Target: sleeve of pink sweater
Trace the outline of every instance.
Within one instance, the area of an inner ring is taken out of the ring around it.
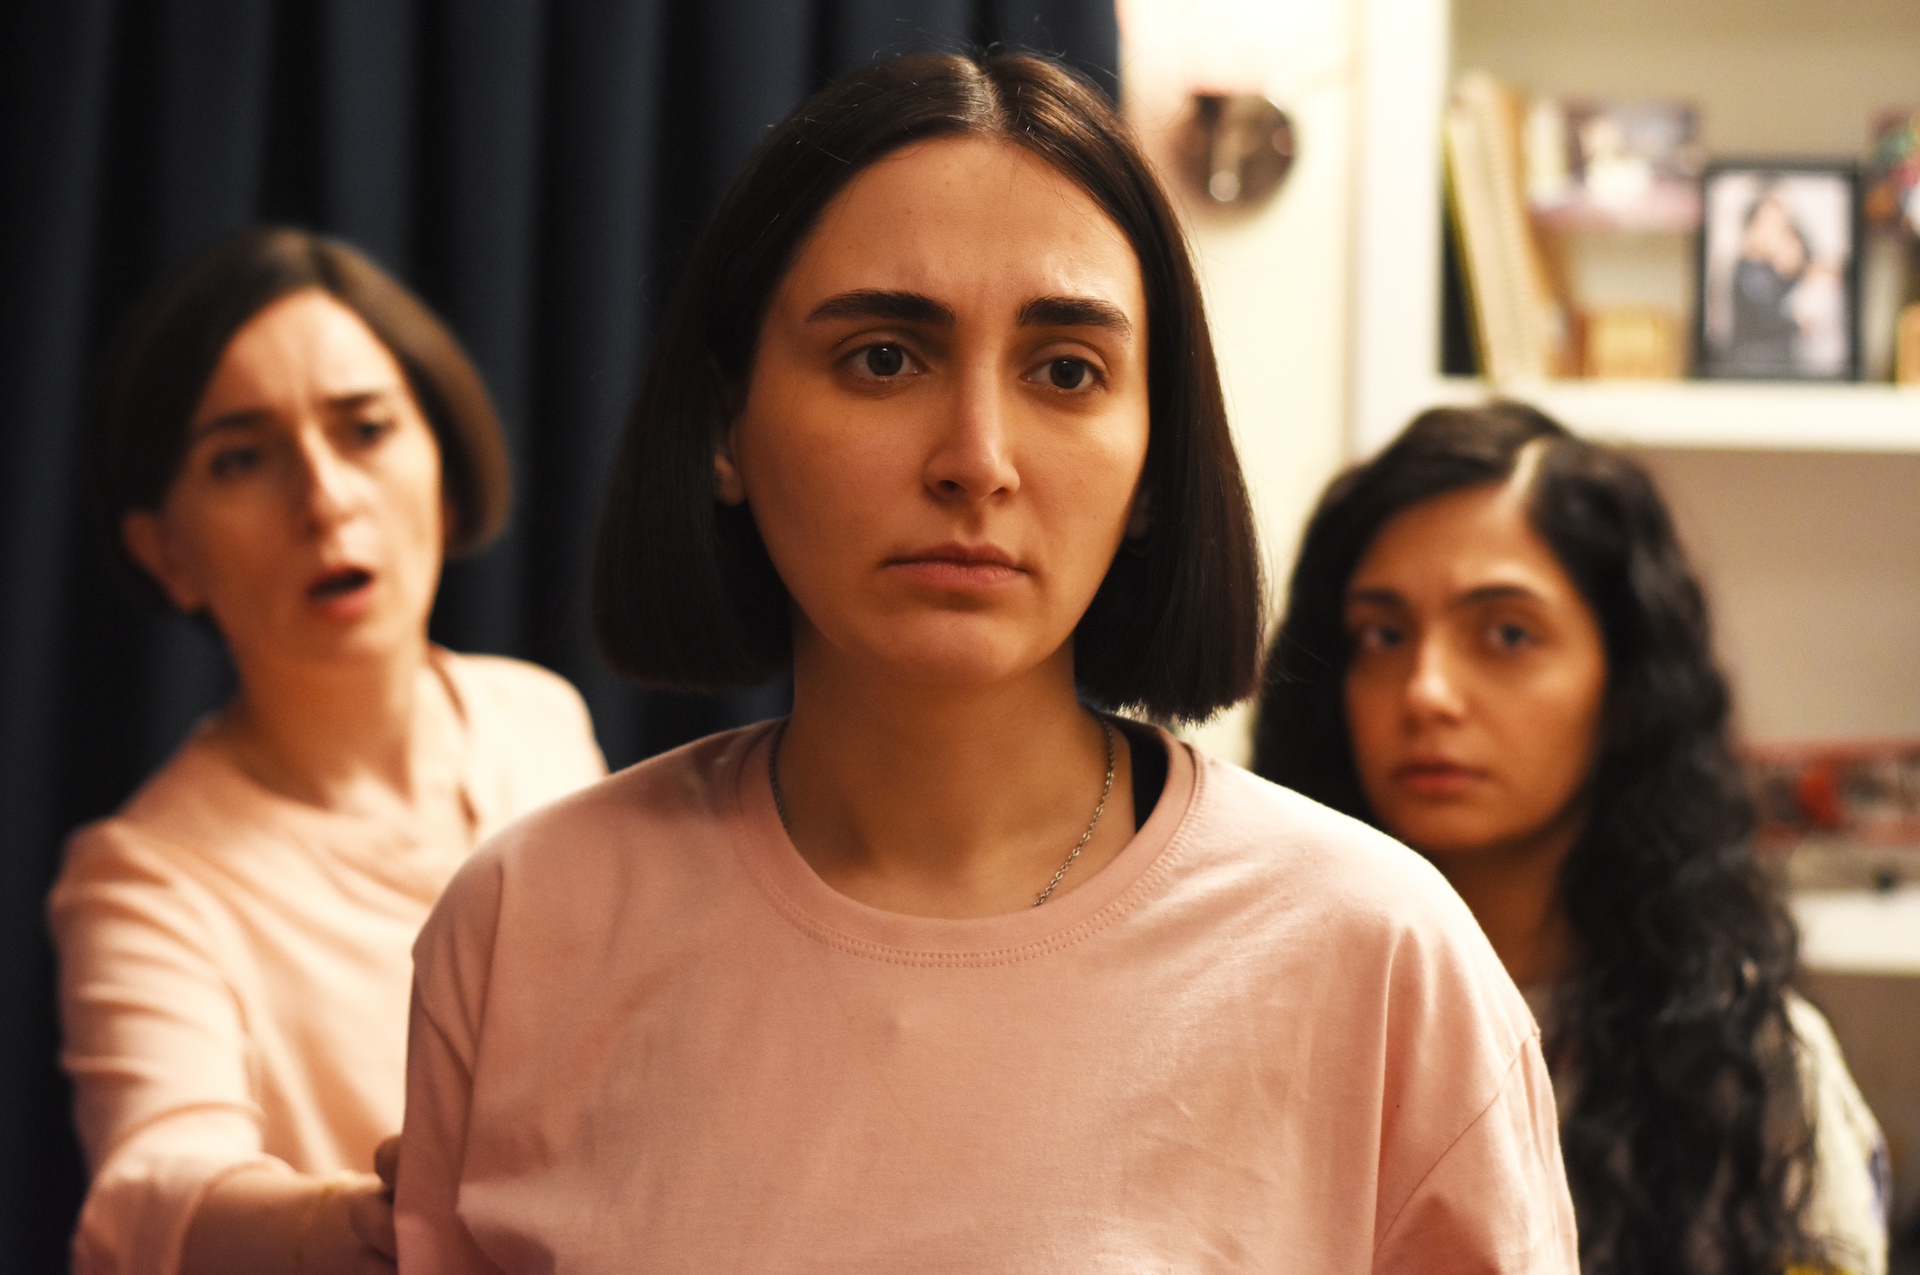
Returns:
[[[244,1166],[280,1163],[263,1154],[260,1121],[247,1076],[248,1040],[239,1006],[221,974],[193,891],[133,834],[108,823],[88,830],[76,839],[60,886],[50,902],[50,919],[62,953],[60,989],[65,1030],[65,1063],[75,1081],[77,1123],[94,1177],[75,1241],[74,1268],[79,1275],[177,1271],[187,1226],[201,1198],[220,1177]]]
[[[1494,1099],[1441,1156],[1388,1226],[1374,1258],[1377,1275],[1475,1275],[1480,1272],[1577,1271],[1577,1241],[1556,1135],[1553,1090],[1536,1038],[1528,1038],[1517,1053]]]

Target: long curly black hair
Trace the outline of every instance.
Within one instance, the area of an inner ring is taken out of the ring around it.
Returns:
[[[1561,867],[1558,898],[1577,945],[1576,971],[1557,991],[1548,1062],[1573,1093],[1560,1129],[1587,1273],[1745,1275],[1830,1260],[1803,1222],[1813,1158],[1810,1108],[1802,1096],[1785,998],[1797,955],[1793,925],[1752,853],[1753,811],[1729,742],[1729,690],[1713,659],[1706,606],[1655,486],[1642,468],[1622,455],[1579,439],[1530,406],[1502,403],[1478,409],[1436,409],[1420,416],[1374,460],[1349,470],[1330,486],[1307,527],[1283,622],[1267,663],[1253,769],[1338,809],[1374,823],[1354,766],[1344,705],[1344,591],[1363,554],[1387,521],[1412,506],[1450,491],[1505,481],[1530,443],[1538,450],[1528,516],[1595,616],[1603,635],[1608,674],[1602,745],[1591,783],[1591,819]]]

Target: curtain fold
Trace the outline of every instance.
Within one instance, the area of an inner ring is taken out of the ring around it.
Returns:
[[[1032,48],[1060,55],[1116,91],[1118,28],[1111,0],[68,0],[0,8],[0,738],[0,1269],[60,1271],[82,1182],[60,1075],[43,904],[68,829],[114,808],[232,688],[220,647],[194,625],[142,609],[112,573],[88,503],[83,442],[95,370],[115,322],[131,297],[208,241],[251,221],[289,221],[349,238],[417,289],[466,342],[496,396],[515,460],[518,498],[509,531],[486,554],[448,568],[432,631],[451,647],[534,658],[569,677],[588,698],[610,762],[622,765],[709,731],[782,710],[783,687],[723,698],[644,694],[613,679],[593,654],[586,623],[587,570],[603,476],[643,361],[652,320],[706,210],[769,127],[825,80],[879,57],[927,49]]]

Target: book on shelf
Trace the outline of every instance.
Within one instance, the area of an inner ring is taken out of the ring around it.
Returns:
[[[1573,371],[1571,323],[1529,219],[1523,147],[1527,102],[1521,94],[1484,73],[1464,75],[1450,99],[1445,118],[1448,188],[1453,205],[1469,311],[1480,366],[1497,386],[1536,381]]]

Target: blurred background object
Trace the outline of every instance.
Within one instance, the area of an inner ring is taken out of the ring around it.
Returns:
[[[1683,375],[1686,361],[1686,343],[1676,314],[1656,306],[1609,305],[1592,307],[1585,312],[1581,345],[1584,376],[1596,379],[1649,380],[1673,380]]]
[[[1291,119],[1277,105],[1257,93],[1196,92],[1191,96],[1192,112],[1184,127],[1180,146],[1185,177],[1192,187],[1217,204],[1257,208],[1276,193],[1293,165],[1296,143]]]
[[[402,277],[449,320],[491,385],[515,457],[519,500],[508,534],[486,554],[448,569],[433,634],[456,649],[528,656],[566,674],[589,699],[607,758],[615,767],[724,726],[782,710],[783,688],[713,700],[644,694],[611,679],[587,639],[584,587],[605,462],[633,391],[654,312],[706,210],[765,131],[826,78],[890,54],[1006,45],[1060,54],[1117,95],[1117,23],[1110,0],[518,0],[480,5],[437,0],[75,0],[0,6],[0,477],[0,661],[5,726],[0,738],[0,1182],[0,1271],[61,1271],[82,1177],[58,1071],[43,901],[67,829],[118,804],[230,686],[219,647],[190,622],[143,612],[105,571],[81,497],[90,384],[103,343],[129,298],[204,242],[250,221],[288,221],[348,238]]]

